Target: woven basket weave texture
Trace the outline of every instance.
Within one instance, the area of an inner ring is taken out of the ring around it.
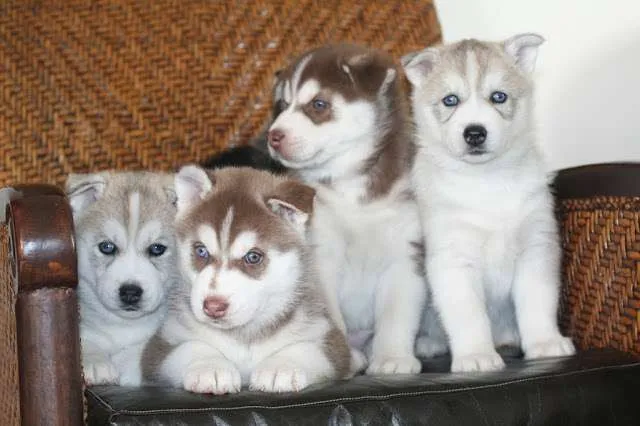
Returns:
[[[565,286],[563,290],[562,326],[580,348],[609,347],[640,355],[640,197],[595,197],[587,199],[567,199],[560,204],[560,214],[563,231],[564,262],[563,270]]]
[[[8,226],[0,226],[0,302],[2,306],[0,311],[0,425],[10,426],[19,424],[20,416],[19,412],[17,344],[15,331],[16,325],[14,306],[15,295],[10,277],[9,264],[6,260],[8,253]]]
[[[12,2],[0,4],[0,185],[31,182],[62,183],[69,172],[83,172],[109,168],[171,170],[189,162],[200,161],[226,146],[245,143],[260,132],[269,116],[271,89],[275,72],[299,53],[325,42],[351,41],[386,50],[398,58],[403,54],[440,41],[441,32],[432,0],[368,0],[186,1],[167,0],[127,1]]]

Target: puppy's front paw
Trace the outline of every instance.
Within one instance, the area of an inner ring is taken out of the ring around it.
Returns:
[[[303,389],[309,385],[309,380],[307,372],[303,369],[294,365],[281,364],[275,363],[267,363],[260,365],[252,372],[250,379],[250,390],[269,392],[283,392],[298,391]]]
[[[575,348],[570,338],[559,336],[559,337],[546,340],[528,345],[525,351],[525,358],[530,359],[569,356],[575,354]]]
[[[371,375],[402,374],[418,374],[421,370],[421,364],[419,360],[412,356],[407,356],[405,357],[381,357],[379,358],[373,357],[366,371],[366,374]]]
[[[238,370],[231,364],[227,362],[215,363],[217,362],[204,362],[200,363],[194,363],[189,366],[185,375],[183,385],[186,390],[196,393],[207,393],[219,395],[223,394],[240,392],[241,386],[241,376]]]
[[[454,356],[452,360],[451,369],[452,372],[485,372],[501,370],[505,367],[505,363],[497,352],[493,351],[492,352],[480,353],[476,353],[460,356]]]
[[[88,385],[94,385],[117,384],[119,383],[119,372],[113,363],[108,358],[94,357],[90,359],[86,359],[83,363],[83,370],[85,382]]]

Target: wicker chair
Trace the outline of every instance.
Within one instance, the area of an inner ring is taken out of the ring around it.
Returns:
[[[351,41],[381,47],[397,56],[440,40],[440,26],[431,0],[219,1],[115,1],[3,2],[0,6],[0,177],[3,223],[0,232],[0,297],[3,307],[0,316],[0,425],[147,424],[401,424],[476,424],[482,419],[488,424],[548,423],[585,424],[632,424],[636,410],[633,394],[640,385],[639,341],[640,305],[640,164],[597,166],[562,171],[557,181],[558,209],[565,249],[562,324],[583,352],[571,359],[530,362],[514,360],[503,374],[472,377],[439,373],[447,360],[425,363],[424,375],[381,379],[363,377],[294,395],[258,395],[250,393],[218,398],[188,394],[172,389],[83,388],[79,359],[76,257],[69,204],[59,187],[68,173],[112,169],[173,170],[182,164],[200,161],[226,147],[245,144],[262,130],[270,114],[270,86],[276,69],[300,52],[327,41]]]

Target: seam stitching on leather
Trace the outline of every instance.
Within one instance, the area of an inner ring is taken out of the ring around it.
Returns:
[[[433,394],[443,394],[461,392],[472,390],[488,389],[504,387],[509,385],[534,381],[579,375],[611,369],[622,369],[640,366],[640,362],[631,364],[597,367],[592,369],[569,372],[544,376],[539,376],[513,380],[506,382],[484,385],[479,385],[453,389],[435,390],[429,390],[410,392],[400,392],[377,395],[369,395],[357,397],[344,397],[282,405],[273,406],[263,405],[247,405],[228,407],[180,408],[182,409],[135,410],[114,410],[113,407],[102,398],[92,392],[92,393],[101,403],[109,408],[112,412],[110,419],[113,419],[120,415],[126,415],[143,416],[155,414],[163,414],[235,411],[239,410],[254,409],[261,409],[276,410],[293,408],[310,407],[334,403],[369,401],[380,401],[409,396],[410,397]]]

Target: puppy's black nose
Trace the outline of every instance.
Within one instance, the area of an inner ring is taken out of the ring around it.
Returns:
[[[480,125],[468,125],[463,132],[463,136],[467,144],[473,147],[481,146],[485,141],[487,136],[487,132],[486,128]]]
[[[127,283],[120,286],[119,291],[119,297],[123,304],[130,306],[138,304],[142,296],[143,290],[139,285],[135,284]]]

